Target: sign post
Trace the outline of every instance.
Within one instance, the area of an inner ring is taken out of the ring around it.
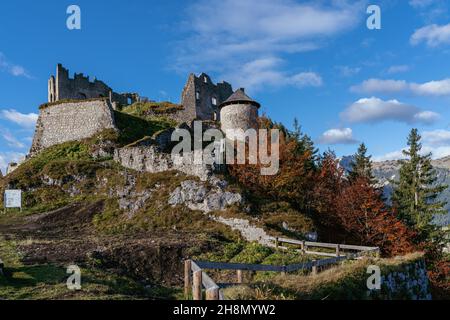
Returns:
[[[22,191],[20,190],[5,190],[4,195],[4,203],[5,213],[8,208],[20,208],[20,211],[22,211]]]

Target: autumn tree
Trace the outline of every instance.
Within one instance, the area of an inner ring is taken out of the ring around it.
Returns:
[[[399,254],[404,254],[413,250],[413,245],[411,241],[413,235],[412,231],[407,228],[404,223],[398,220],[392,209],[387,208],[382,199],[380,191],[374,188],[370,180],[365,177],[359,177],[348,182],[336,199],[336,213],[343,228],[356,241],[363,245],[377,246],[381,248],[382,253],[389,256]]]
[[[269,197],[276,201],[285,201],[291,204],[297,209],[307,213],[311,210],[311,196],[314,180],[314,147],[307,136],[301,133],[299,127],[292,132],[289,131],[281,125],[274,123],[263,116],[259,121],[260,128],[271,129],[275,128],[280,130],[279,155],[279,171],[277,175],[271,176],[264,176],[260,174],[261,164],[232,165],[229,169],[230,174],[245,187],[245,189],[259,196]]]

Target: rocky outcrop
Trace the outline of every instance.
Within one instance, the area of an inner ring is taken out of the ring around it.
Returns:
[[[225,190],[226,183],[217,181],[215,185],[211,187],[204,183],[191,180],[187,180],[182,182],[180,187],[176,188],[170,195],[169,200],[169,204],[173,206],[180,205],[184,205],[193,210],[198,210],[207,213],[214,211],[221,211],[232,205],[238,205],[242,204],[242,196],[238,193],[233,193]]]
[[[212,219],[228,226],[233,230],[241,233],[242,237],[246,240],[250,242],[257,242],[262,245],[269,246],[273,246],[273,241],[270,240],[270,236],[261,228],[253,226],[248,220],[242,219],[232,218],[228,218],[217,216],[211,216]]]
[[[207,181],[212,175],[212,167],[204,164],[194,164],[192,153],[187,153],[182,157],[180,156],[173,158],[171,154],[160,152],[159,146],[153,145],[144,146],[140,145],[135,146],[130,146],[115,150],[114,156],[114,160],[123,166],[137,171],[155,173],[176,170],[184,173],[187,175],[199,177],[203,181]]]
[[[373,298],[392,300],[402,299],[413,300],[431,300],[432,298],[430,291],[430,286],[427,274],[425,263],[423,260],[418,260],[411,263],[399,267],[388,273],[382,272],[381,281],[381,290],[376,290],[370,291],[370,296]]]

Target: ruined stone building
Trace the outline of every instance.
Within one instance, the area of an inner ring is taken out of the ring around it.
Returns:
[[[32,156],[51,146],[65,142],[87,138],[106,129],[117,129],[114,111],[117,105],[128,105],[137,101],[141,101],[137,94],[118,94],[103,82],[95,79],[92,83],[84,74],[76,74],[72,80],[69,76],[69,71],[58,63],[56,77],[51,76],[48,85],[48,98],[50,103],[41,106],[30,154]],[[171,118],[180,124],[185,122],[189,127],[194,120],[211,121],[210,125],[218,125],[217,121],[221,121],[223,131],[233,128],[246,130],[250,128],[256,128],[259,104],[247,96],[242,88],[233,93],[232,86],[226,82],[214,84],[208,75],[203,73],[199,76],[190,74],[182,93],[180,106],[162,115]]]
[[[82,72],[79,74],[75,73],[74,78],[70,78],[68,69],[66,69],[59,63],[56,70],[56,76],[51,76],[48,82],[48,102],[52,103],[62,100],[79,100],[99,98],[109,98],[110,102],[125,105],[132,103],[139,100],[139,95],[135,93],[128,93],[120,94],[115,92],[107,85],[101,81],[96,79],[92,82],[90,81],[88,76],[84,76]]]
[[[220,114],[219,105],[232,95],[233,91],[232,87],[229,83],[225,82],[214,84],[211,79],[207,74],[203,73],[198,77],[191,73],[182,92],[181,103],[184,108],[182,112],[184,120],[205,120],[220,121]]]
[[[240,88],[219,106],[220,110],[221,126],[221,130],[226,134],[227,138],[235,138],[239,140],[245,140],[245,131],[251,129],[258,129],[258,111],[260,107],[260,104],[252,99],[246,94],[244,89]]]

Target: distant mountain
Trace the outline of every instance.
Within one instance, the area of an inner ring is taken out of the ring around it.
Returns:
[[[399,160],[390,160],[392,161],[374,162],[373,165],[373,172],[383,190],[384,195],[388,203],[390,203],[392,192],[393,190],[391,181],[399,179],[399,171],[401,164]],[[441,159],[433,160],[432,164],[437,173],[437,178],[436,185],[446,185],[450,186],[450,156]],[[438,201],[443,201],[447,203],[445,207],[448,213],[445,215],[434,218],[437,225],[450,225],[450,187],[439,195]],[[351,165],[353,161],[353,156],[345,156],[340,160],[340,164],[348,173],[351,169]]]

